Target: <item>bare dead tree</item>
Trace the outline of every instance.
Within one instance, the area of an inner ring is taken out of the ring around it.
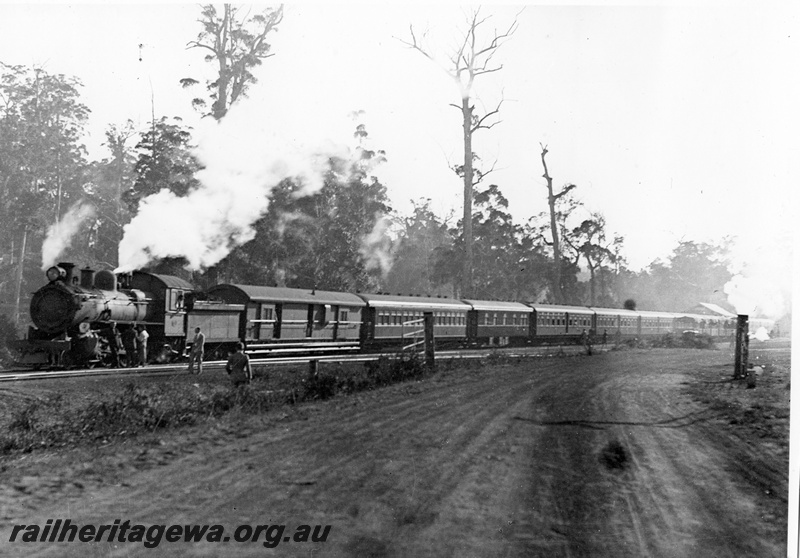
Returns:
[[[553,188],[553,181],[549,173],[545,158],[548,152],[547,146],[540,144],[541,150],[541,159],[544,170],[543,176],[546,180],[548,192],[548,199],[550,214],[550,222],[554,260],[553,284],[552,285],[555,302],[559,304],[563,303],[563,296],[561,276],[561,253],[557,220],[556,205],[557,201],[577,186],[574,184],[565,185],[559,193],[555,194]]]
[[[482,116],[476,115],[473,100],[473,88],[476,77],[496,72],[503,68],[502,64],[494,64],[493,58],[497,51],[513,34],[518,26],[517,17],[503,33],[494,30],[488,43],[481,41],[478,36],[480,28],[485,25],[491,16],[482,16],[478,7],[467,16],[466,27],[463,37],[447,58],[447,65],[443,68],[459,87],[461,103],[449,105],[460,110],[462,118],[464,153],[464,161],[461,174],[464,182],[464,197],[463,224],[465,257],[464,262],[464,282],[462,296],[471,296],[473,289],[473,259],[472,204],[474,181],[473,154],[472,142],[474,133],[482,129],[490,129],[500,121],[495,120],[500,111],[502,100],[494,108]],[[438,63],[430,50],[423,44],[427,33],[418,38],[414,28],[410,25],[410,40],[400,39],[402,43],[419,52],[431,61]]]

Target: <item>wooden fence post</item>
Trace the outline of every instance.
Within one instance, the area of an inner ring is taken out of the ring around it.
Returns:
[[[746,377],[749,354],[749,348],[748,327],[749,319],[748,315],[738,315],[737,319],[735,352],[734,375],[734,379],[740,379]]]

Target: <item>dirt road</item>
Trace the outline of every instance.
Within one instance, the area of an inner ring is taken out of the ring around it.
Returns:
[[[89,463],[79,449],[67,454],[33,455],[9,467],[0,494],[3,555],[48,556],[431,556],[588,556],[594,557],[785,556],[786,466],[764,449],[723,428],[716,411],[690,398],[686,387],[697,380],[697,370],[723,366],[730,358],[722,351],[654,350],[611,353],[589,357],[532,360],[443,373],[424,381],[273,412],[263,417],[244,417],[97,450]],[[301,524],[332,526],[325,542],[284,542],[267,549],[261,542],[175,542],[148,549],[138,542],[7,543],[12,524],[41,524],[53,518],[69,518],[75,523],[111,524],[117,518],[143,524],[222,524],[228,536],[240,524],[286,524],[289,535]]]

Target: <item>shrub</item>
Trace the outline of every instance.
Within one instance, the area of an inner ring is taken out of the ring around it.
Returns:
[[[315,400],[325,400],[331,398],[336,394],[338,381],[336,375],[328,372],[320,372],[306,378],[301,381],[298,398],[300,401]]]
[[[18,336],[16,329],[11,319],[4,314],[0,314],[0,366],[10,366],[13,362],[14,359],[11,350],[14,346],[16,340]]]
[[[340,392],[350,393],[421,378],[430,371],[419,356],[392,359],[386,358],[360,366],[346,365],[326,365],[325,369],[294,383],[288,397],[284,396],[287,390],[267,390],[265,382],[234,388],[177,384],[138,385],[132,382],[108,400],[95,401],[88,404],[67,406],[60,396],[31,402],[13,413],[5,428],[0,431],[0,454],[15,451],[29,451],[35,448],[77,443],[83,441],[105,440],[191,424],[210,417],[238,411],[255,414],[265,412],[279,404],[328,399]]]

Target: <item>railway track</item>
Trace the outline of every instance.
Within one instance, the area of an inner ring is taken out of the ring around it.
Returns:
[[[132,375],[141,376],[152,376],[175,375],[186,373],[187,362],[167,364],[157,364],[141,367],[103,368],[56,370],[36,370],[14,369],[0,372],[0,383],[36,380],[46,380],[75,377]],[[560,354],[577,354],[584,349],[576,344],[566,346],[551,346],[504,348],[496,348],[491,351],[474,349],[437,351],[436,359],[466,359],[485,358],[494,354],[501,355],[507,358],[538,356],[554,356]],[[397,354],[381,353],[382,354],[288,356],[250,359],[253,366],[266,365],[277,366],[282,365],[305,364],[311,361],[317,361],[321,363],[344,363],[376,361],[382,358],[396,358]],[[223,369],[227,361],[220,360],[203,362],[204,369],[211,370]],[[603,350],[597,347],[596,351]]]

